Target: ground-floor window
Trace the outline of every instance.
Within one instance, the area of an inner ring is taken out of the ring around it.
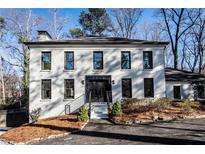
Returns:
[[[41,98],[44,99],[51,99],[51,79],[43,79],[41,85],[42,83],[41,88]]]
[[[173,86],[173,91],[174,99],[181,99],[181,90],[180,86]]]
[[[74,79],[65,79],[64,82],[64,89],[65,87],[64,94],[64,98],[67,99],[73,99],[74,97]]]
[[[198,85],[197,88],[198,98],[203,99],[205,99],[205,89],[204,85]]]
[[[132,80],[130,79],[122,79],[122,97],[125,98],[132,98]]]
[[[144,97],[154,97],[154,87],[153,78],[144,78]]]

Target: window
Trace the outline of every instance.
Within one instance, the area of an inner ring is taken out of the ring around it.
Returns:
[[[65,52],[65,70],[74,70],[74,52]]]
[[[94,69],[103,69],[103,52],[101,51],[95,51],[93,54],[93,63]]]
[[[175,86],[174,85],[173,90],[174,99],[181,99],[181,90],[180,86]]]
[[[145,78],[144,81],[144,97],[154,97],[154,89],[153,78]]]
[[[132,83],[131,79],[122,79],[122,97],[125,98],[132,98]]]
[[[121,54],[121,69],[131,69],[131,59],[130,52],[128,51],[122,51]]]
[[[51,70],[51,52],[42,52],[42,70]]]
[[[143,54],[143,58],[144,64],[143,62],[144,66],[144,69],[152,69],[153,68],[153,64],[152,51],[144,51]]]
[[[51,99],[51,79],[44,79],[42,80],[42,84],[41,89],[42,87],[41,91],[42,99]]]
[[[198,98],[203,99],[205,99],[205,87],[202,85],[198,85],[197,88]]]
[[[74,97],[74,79],[65,79],[64,82],[64,89],[65,87],[64,92],[64,98],[67,99],[73,99]]]

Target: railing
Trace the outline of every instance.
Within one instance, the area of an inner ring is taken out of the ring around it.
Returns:
[[[92,111],[91,106],[91,94],[92,94],[90,90],[89,95],[88,101],[89,103],[89,118],[91,118],[91,109]]]
[[[112,94],[111,91],[106,91],[107,103],[108,109],[111,109],[110,104],[111,103],[110,96]]]
[[[71,102],[69,102],[69,103],[65,105],[65,114],[69,114],[75,111],[85,104],[85,94],[83,94],[81,95]]]

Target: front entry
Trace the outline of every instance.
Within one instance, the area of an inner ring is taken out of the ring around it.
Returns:
[[[112,101],[111,86],[111,76],[104,76],[98,75],[100,76],[86,76],[86,88],[85,86],[86,94],[86,102],[89,102],[89,96],[91,92],[91,102],[110,102]]]

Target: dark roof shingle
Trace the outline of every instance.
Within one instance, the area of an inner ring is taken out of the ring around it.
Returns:
[[[172,68],[165,68],[165,75],[166,81],[177,81],[192,82],[205,82],[205,75],[200,74],[187,71],[184,71]]]

